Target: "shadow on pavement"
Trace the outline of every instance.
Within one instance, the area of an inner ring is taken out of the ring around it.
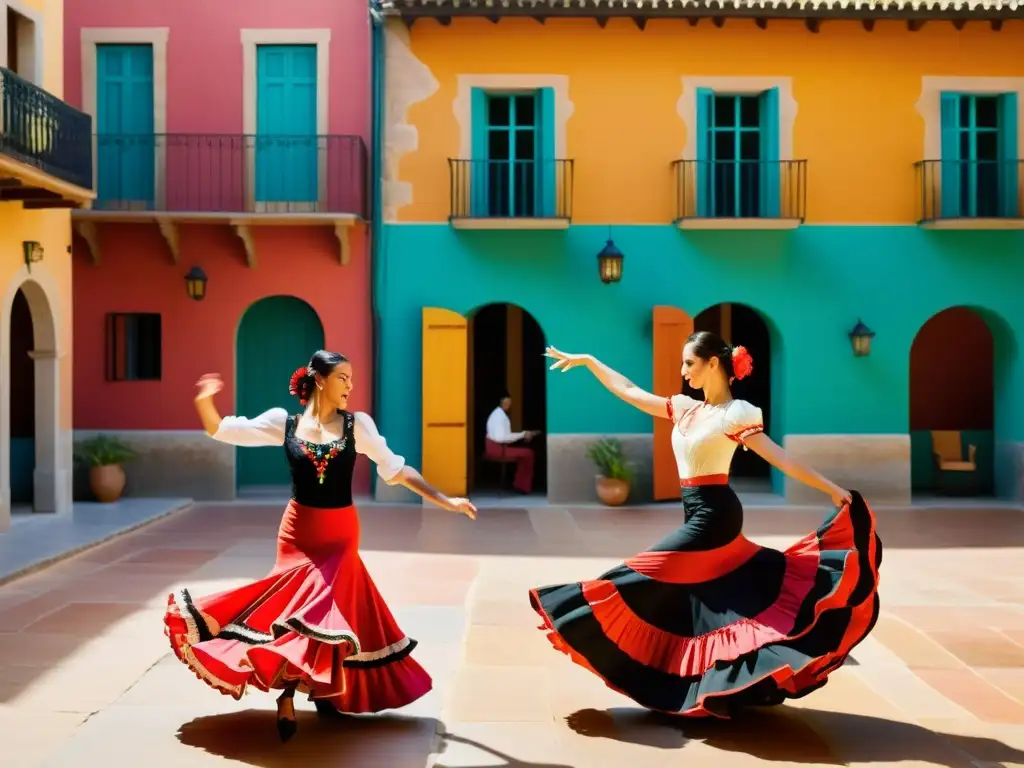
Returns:
[[[791,707],[782,707],[774,710],[750,710],[731,720],[692,720],[635,709],[580,710],[566,717],[567,725],[578,734],[589,737],[610,739],[644,746],[665,748],[675,737],[683,749],[689,741],[696,741],[718,750],[745,754],[764,761],[803,764],[893,763],[907,761],[919,761],[956,768],[966,768],[980,764],[1021,763],[1024,759],[1024,752],[993,739],[940,733],[918,725],[864,715]]]
[[[502,768],[574,768],[574,766],[561,763],[541,763],[521,760],[476,741],[445,732],[441,743],[442,755],[434,764],[434,768],[449,768],[448,764],[443,757],[444,748],[448,742],[457,742],[468,745],[497,757],[502,761]],[[460,759],[458,768],[491,768],[493,763],[478,766],[468,765]]]
[[[432,750],[436,736],[443,728],[437,719],[401,716],[396,714],[346,717],[342,719],[326,721],[307,711],[297,711],[298,734],[285,745],[278,740],[275,712],[267,710],[246,710],[238,712],[200,717],[182,725],[176,736],[182,744],[234,761],[264,768],[294,768],[305,763],[295,761],[308,759],[310,765],[386,766],[390,768],[422,768]]]

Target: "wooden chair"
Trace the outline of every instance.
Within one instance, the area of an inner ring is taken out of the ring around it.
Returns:
[[[504,494],[508,489],[508,470],[513,462],[506,455],[506,445],[501,444],[501,455],[499,459],[488,455],[485,451],[479,458],[480,461],[498,465],[499,469],[499,483],[498,494]]]
[[[937,475],[937,486],[947,492],[956,489],[976,492],[977,478],[976,445],[968,445],[967,458],[964,457],[960,431],[931,431],[933,453]],[[968,480],[966,484],[956,479]]]

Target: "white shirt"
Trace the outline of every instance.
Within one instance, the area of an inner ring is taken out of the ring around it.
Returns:
[[[525,437],[526,432],[512,432],[510,419],[504,409],[499,406],[488,416],[486,427],[486,437],[494,442],[502,444],[507,444],[515,442]]]
[[[284,408],[273,408],[252,419],[238,416],[227,416],[223,418],[216,433],[212,436],[215,440],[237,446],[248,447],[279,446],[284,444],[286,423],[289,416]],[[355,412],[354,417],[354,436],[356,443],[356,452],[366,456],[377,465],[377,474],[386,482],[391,483],[405,466],[405,458],[394,453],[388,446],[384,437],[380,435],[372,418],[364,412]]]
[[[672,433],[672,444],[680,480],[708,475],[729,474],[732,457],[738,445],[743,445],[745,439],[763,431],[763,415],[760,409],[743,400],[734,400],[722,406],[710,406],[682,395],[675,395],[667,401],[668,412],[675,426]]]

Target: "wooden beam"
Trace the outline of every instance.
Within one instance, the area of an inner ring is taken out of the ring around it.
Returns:
[[[595,20],[599,27],[603,29],[606,27],[609,20],[608,17],[597,17]]]
[[[500,20],[500,16],[493,15],[489,15],[485,17],[493,24],[498,24]]]
[[[180,246],[179,231],[173,220],[163,218],[159,218],[157,222],[158,227],[168,246],[170,252],[172,264],[176,265],[180,263]]]
[[[687,21],[691,27],[696,27],[699,23],[702,17],[695,16],[687,17]]]
[[[352,227],[351,222],[336,222],[334,229],[335,235],[339,245],[339,264],[344,267],[348,265],[351,257],[350,234]]]
[[[925,24],[927,20],[919,19],[911,19],[907,21],[907,29],[911,32],[918,32]]]
[[[243,243],[245,249],[247,266],[250,268],[256,268],[257,264],[257,256],[253,234],[251,227],[246,224],[233,224],[234,231]]]
[[[870,32],[874,31],[875,23],[875,19],[863,19],[861,23],[865,31]]]
[[[951,23],[957,31],[962,31],[966,23],[966,19],[954,19]]]
[[[1001,31],[1003,26],[1003,19],[992,19],[990,22],[991,29],[996,32]]]
[[[725,23],[725,19],[722,17],[712,17],[712,21],[713,25],[717,28],[722,28]]]
[[[755,18],[755,24],[758,28],[762,30],[766,30],[768,26],[768,20],[764,18]]]
[[[633,17],[634,22],[640,31],[644,31],[647,21],[647,17]]]
[[[542,25],[544,25],[546,21],[546,17],[545,16],[541,16],[537,15],[539,16],[532,16],[531,18],[538,23]]]
[[[814,18],[809,18],[805,20],[805,25],[809,32],[816,34],[820,31],[820,19]]]

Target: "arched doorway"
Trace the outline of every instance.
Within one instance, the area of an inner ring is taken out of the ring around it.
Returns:
[[[35,425],[36,398],[35,365],[31,355],[35,349],[35,344],[32,313],[28,299],[20,288],[15,294],[11,309],[10,340],[10,488],[12,504],[32,504],[34,495],[34,474],[36,466]]]
[[[0,488],[10,494],[3,499],[13,505],[30,504],[35,512],[55,512],[69,510],[72,498],[72,447],[70,437],[70,416],[62,422],[59,365],[60,359],[56,331],[58,325],[54,313],[56,288],[45,274],[38,280],[26,272],[20,284],[16,279],[0,302],[3,313],[0,324],[10,323],[10,336],[0,341],[3,354],[0,381],[4,382],[3,401],[0,407],[0,429],[3,466],[0,470]]]
[[[732,303],[721,303],[708,308],[694,318],[694,331],[708,331],[718,334],[729,344],[745,346],[754,359],[754,372],[748,379],[733,382],[732,393],[735,398],[748,401],[762,410],[766,434],[771,432],[771,340],[769,328],[759,313],[747,305]],[[750,451],[739,450],[735,454],[730,472],[731,477],[768,481],[772,467],[757,454]],[[682,383],[682,393],[698,398],[703,397],[703,393]]]
[[[546,344],[543,330],[532,315],[513,303],[487,304],[469,314],[467,330],[468,355],[467,374],[467,476],[469,490],[476,493],[503,490],[501,465],[484,459],[487,420],[507,392],[512,400],[508,415],[513,431],[540,430],[542,434],[528,444],[535,454],[533,493],[546,494],[546,443],[543,431],[546,424],[546,367],[543,355]],[[510,464],[504,474],[506,487],[512,470]]]
[[[992,331],[983,317],[969,307],[952,307],[932,316],[919,330],[913,341],[910,354],[910,400],[911,472],[912,492],[931,495],[939,490],[988,495],[994,493],[995,415],[995,345]],[[936,447],[945,452],[958,441],[960,457],[965,460],[973,459],[974,468],[955,471],[940,471],[935,454]]]
[[[306,302],[292,296],[273,296],[255,302],[244,313],[238,327],[236,345],[236,414],[252,417],[274,407],[285,407],[291,414],[297,411],[298,403],[288,392],[288,381],[295,369],[307,362],[312,354],[324,346],[324,331],[316,311]],[[287,485],[290,481],[288,467],[281,448],[238,448],[236,455],[236,484],[241,489]]]

